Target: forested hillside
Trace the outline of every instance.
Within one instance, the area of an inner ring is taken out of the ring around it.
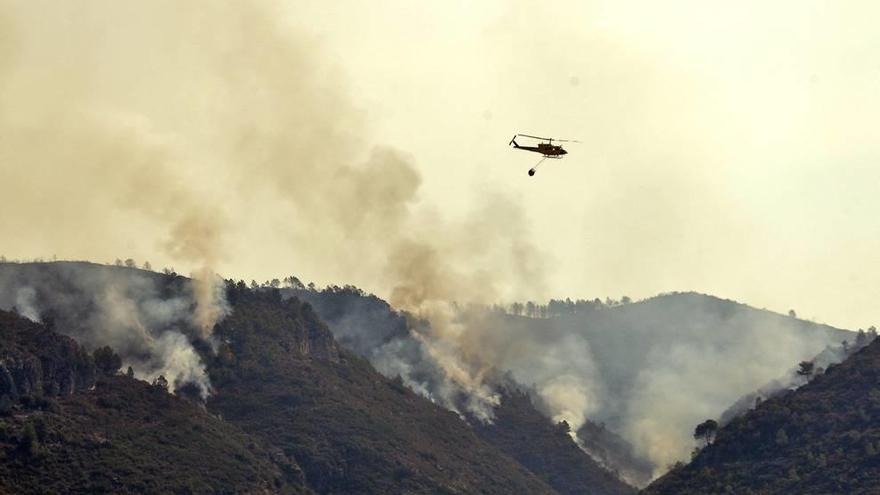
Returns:
[[[535,408],[529,395],[513,388],[507,388],[504,392],[493,423],[484,424],[476,423],[476,430],[479,436],[489,443],[493,444],[528,468],[560,493],[600,495],[618,493],[635,493],[635,489],[630,489],[622,486],[617,474],[600,467],[593,459],[585,455],[572,440],[570,426],[564,421],[554,425]]]
[[[226,420],[239,425],[296,458],[303,467],[309,485],[321,493],[383,493],[399,491],[414,493],[552,493],[552,489],[522,466],[483,441],[458,416],[427,401],[405,387],[376,373],[366,360],[337,347],[331,333],[310,308],[294,298],[282,301],[277,291],[253,291],[242,286],[229,291],[234,312],[218,326],[215,334],[225,342],[208,368],[217,392],[208,400],[208,409],[220,412]]]
[[[301,471],[295,463],[230,423],[221,421],[198,405],[168,393],[166,383],[149,384],[117,373],[119,364],[96,355],[97,360],[71,339],[11,313],[0,311],[0,493],[307,493]]]
[[[707,417],[718,417],[738,400],[771,382],[788,376],[799,363],[844,340],[855,341],[855,333],[755,308],[736,302],[696,293],[675,293],[640,301],[554,300],[547,305],[516,304],[511,307],[462,308],[465,319],[476,313],[475,351],[492,356],[499,371],[528,388],[544,414],[553,416],[545,402],[561,383],[552,381],[561,376],[574,386],[564,395],[573,399],[561,409],[582,422],[575,427],[583,446],[592,456],[636,485],[644,485],[675,461],[687,459],[691,449],[693,425]],[[379,298],[353,287],[308,288],[291,276],[281,293],[310,301],[343,345],[368,358],[380,372],[392,377],[400,373],[413,388],[430,394],[443,389],[442,375],[419,334],[421,321],[409,321]],[[580,398],[570,392],[585,391]]]
[[[741,397],[782,376],[832,343],[857,339],[849,332],[699,294],[674,294],[627,304],[560,305],[552,317],[524,317],[486,309],[462,314],[475,322],[475,350],[494,354],[496,368],[482,377],[504,399],[489,419],[470,417],[466,408],[451,411],[430,400],[446,385],[443,369],[418,335],[429,323],[398,312],[381,299],[352,287],[314,289],[288,281],[289,288],[226,282],[223,301],[227,314],[206,338],[191,319],[196,303],[191,280],[172,273],[159,274],[132,268],[75,263],[15,264],[0,264],[0,305],[42,320],[59,332],[77,339],[90,351],[108,344],[137,378],[153,383],[161,373],[171,391],[191,398],[281,456],[273,461],[285,473],[300,473],[305,487],[321,492],[385,491],[402,486],[414,492],[524,489],[575,494],[587,483],[595,493],[624,493],[630,488],[614,479],[609,470],[640,486],[672,462],[685,459],[693,444],[693,426],[708,417],[718,417]],[[88,382],[88,371],[56,373],[55,387],[64,391]],[[580,422],[568,423],[582,447],[554,426],[561,421],[556,410]],[[508,384],[528,394],[528,398],[503,395]],[[470,398],[463,390],[454,395],[465,407]],[[662,392],[674,386],[676,394]]]
[[[875,341],[840,364],[831,366],[802,387],[764,401],[755,409],[718,430],[715,439],[688,464],[679,466],[645,489],[644,494],[810,494],[876,494],[880,484],[880,352],[880,341]]]
[[[21,449],[32,407],[53,409],[37,427],[36,444],[53,446],[51,463],[48,457],[25,477],[16,491],[29,492],[42,482],[74,492],[115,491],[131,486],[148,491],[216,491],[213,483],[227,483],[232,492],[384,493],[402,491],[410,493],[628,493],[632,490],[592,462],[567,435],[556,432],[546,439],[533,436],[555,431],[549,421],[530,408],[524,411],[539,428],[521,431],[542,463],[536,464],[478,434],[463,418],[413,392],[400,381],[378,374],[367,360],[342,347],[309,304],[270,288],[251,289],[243,283],[226,282],[223,294],[228,313],[205,338],[192,326],[193,290],[190,281],[173,273],[162,275],[124,267],[110,267],[79,263],[0,264],[0,303],[46,323],[49,328],[10,314],[18,323],[44,329],[47,339],[60,339],[69,355],[64,365],[46,365],[47,389],[71,394],[58,400],[61,409],[25,398],[16,403],[7,439],[10,450]],[[81,459],[94,469],[81,470],[86,481],[73,481],[67,467],[50,474],[44,469],[62,462],[78,467]],[[18,454],[7,457],[3,469],[23,469]],[[3,340],[9,356],[24,355],[14,340]],[[570,460],[593,471],[589,478],[567,465]],[[185,469],[204,473],[198,476],[163,477]],[[56,352],[46,345],[33,347],[32,353]],[[87,343],[84,350],[70,336]],[[174,452],[158,459],[167,448]]]

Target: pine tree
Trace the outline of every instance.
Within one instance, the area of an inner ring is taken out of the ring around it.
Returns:
[[[168,389],[168,382],[164,375],[159,375],[159,377],[157,377],[153,383],[153,385],[167,391]]]
[[[19,446],[25,454],[32,457],[37,455],[39,452],[39,444],[37,432],[32,422],[28,422],[23,429],[22,435]]]

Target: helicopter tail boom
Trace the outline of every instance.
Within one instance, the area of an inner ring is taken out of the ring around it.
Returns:
[[[513,145],[514,147],[519,148],[519,146],[516,142],[515,140],[517,136],[518,135],[514,135],[510,142],[509,141],[509,145]]]

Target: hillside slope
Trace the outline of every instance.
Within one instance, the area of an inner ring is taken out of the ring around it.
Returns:
[[[398,383],[381,376],[363,359],[337,346],[330,332],[309,306],[295,299],[281,300],[278,291],[251,291],[242,285],[229,291],[233,312],[214,330],[224,344],[208,367],[217,392],[209,399],[208,408],[296,458],[303,467],[308,485],[320,493],[554,493],[552,489],[511,458],[479,438],[458,416],[437,406]]]
[[[580,353],[584,369],[595,371],[587,379],[597,397],[588,416],[632,444],[639,465],[644,458],[653,466],[653,476],[659,475],[672,463],[688,459],[693,444],[692,433],[694,425],[708,417],[717,417],[741,397],[790,372],[800,361],[811,359],[829,345],[854,337],[854,333],[710,296],[693,293],[678,293],[660,296],[636,303],[587,307],[583,312],[571,311],[546,319],[506,315],[501,317],[509,334],[539,334],[545,340],[582,339],[590,348]],[[622,471],[643,471],[623,459],[612,464]],[[640,474],[633,481],[645,478]]]
[[[675,293],[655,297],[638,302],[613,306],[591,307],[582,312],[564,312],[557,317],[548,319],[506,316],[507,325],[514,329],[527,328],[532,332],[575,334],[584,336],[590,344],[593,359],[607,389],[616,391],[612,401],[623,400],[639,387],[642,373],[648,366],[660,365],[674,353],[682,350],[719,351],[724,358],[724,351],[764,351],[763,347],[774,345],[782,339],[788,340],[793,336],[805,343],[803,360],[817,354],[828,344],[854,338],[853,332],[782,315],[736,302],[698,293]],[[614,424],[617,410],[600,411],[599,416]],[[619,410],[623,405],[609,401],[608,406]],[[798,363],[794,355],[786,365],[792,366]]]
[[[586,450],[632,483],[643,486],[675,460],[686,460],[693,443],[691,436],[693,425],[706,417],[717,417],[739,398],[788,373],[799,361],[811,358],[828,346],[856,336],[851,332],[696,293],[673,293],[629,304],[609,305],[594,302],[572,305],[557,301],[551,318],[536,318],[486,311],[478,321],[484,327],[471,338],[473,348],[490,350],[498,370],[522,384],[537,384],[536,395],[540,395],[541,379],[553,386],[552,378],[563,376],[589,392],[581,403],[572,402],[567,410],[586,418],[578,433]],[[401,374],[411,387],[433,393],[444,386],[430,352],[426,353],[418,338],[414,338],[405,319],[382,300],[352,287],[331,287],[318,291],[300,287],[281,291],[309,301],[330,326],[340,343],[367,358],[386,376]]]
[[[0,385],[0,482],[1,493],[307,493],[299,467],[234,426],[219,420],[196,405],[172,395],[163,388],[122,376],[104,376],[96,373],[92,358],[74,341],[11,313],[0,311],[0,373],[5,378]]]
[[[382,300],[353,288],[252,290],[240,283],[229,289],[232,314],[215,329],[215,336],[205,341],[192,326],[193,300],[191,282],[184,277],[82,263],[0,264],[0,307],[16,306],[43,319],[90,348],[110,343],[139,376],[150,380],[159,372],[175,372],[171,387],[181,392],[195,386],[201,395],[213,393],[206,406],[279,450],[301,466],[309,486],[319,491],[380,491],[404,485],[409,491],[468,491],[498,481],[496,491],[530,489],[550,491],[577,485],[578,475],[551,485],[548,476],[573,472],[524,462],[489,438],[480,438],[457,416],[410,392],[444,385],[440,369],[410,332],[410,323]],[[586,450],[639,485],[674,461],[686,459],[693,444],[693,425],[708,417],[716,417],[739,398],[787,372],[828,345],[854,336],[848,332],[700,294],[671,294],[636,303],[613,306],[595,305],[582,312],[559,313],[552,318],[532,318],[494,313],[479,317],[487,325],[474,335],[474,349],[491,349],[498,374],[528,385],[537,411],[559,418],[543,400],[541,387],[561,385],[553,380],[562,377],[585,395],[560,407],[583,425],[578,432]],[[560,451],[547,453],[547,458],[564,458],[573,442]],[[535,435],[554,424],[549,419],[528,434]],[[495,430],[499,438],[524,432]],[[294,298],[303,298],[315,306],[316,313]],[[451,476],[447,470],[461,466],[461,475]],[[286,426],[283,435],[272,429],[280,423]],[[575,462],[596,465],[585,455]],[[326,317],[335,336],[318,319]],[[455,434],[456,442],[436,438]],[[550,445],[532,436],[532,444]]]
[[[734,420],[719,430],[713,444],[703,449],[690,464],[675,469],[656,481],[645,490],[645,494],[716,494],[726,493],[749,494],[876,494],[880,484],[880,346],[880,340],[876,340],[840,364],[831,367],[802,387],[765,401],[754,410]]]
[[[771,340],[774,334],[795,334],[822,342],[836,343],[853,336],[852,332],[783,315],[726,299],[695,293],[676,293],[654,297],[643,301],[602,309],[588,314],[569,314],[558,319],[558,326],[577,328],[585,334],[591,343],[594,354],[605,376],[609,377],[609,386],[627,389],[632,387],[637,379],[638,364],[650,359],[652,350],[666,346],[670,343],[710,344],[714,347],[728,346],[743,338],[751,338],[753,331]]]
[[[560,493],[592,493],[597,495],[620,493],[629,493],[633,490],[607,469],[601,466],[574,442],[568,433],[562,431],[533,405],[532,399],[517,390],[522,384],[507,386],[510,376],[499,379],[499,390],[503,390],[501,405],[496,408],[494,421],[488,425],[475,418],[470,420],[479,436],[516,460]],[[429,384],[433,371],[431,362],[412,338],[407,320],[383,300],[352,287],[333,287],[320,291],[301,289],[285,289],[281,291],[284,297],[296,297],[308,301],[328,324],[341,345],[368,359],[388,376],[395,377],[398,370],[388,364],[402,357],[408,360],[413,374]],[[598,453],[608,451],[604,446],[592,445]]]
[[[564,422],[554,425],[534,407],[528,394],[512,389],[505,389],[500,405],[496,408],[494,421],[490,424],[477,423],[475,428],[479,436],[487,442],[496,446],[530,470],[560,493],[602,495],[635,493],[635,489],[624,484],[612,473],[598,465],[571,440],[569,424]]]
[[[303,485],[322,493],[380,493],[404,491],[411,493],[555,493],[551,488],[510,457],[477,437],[469,426],[458,417],[375,372],[367,361],[338,348],[332,335],[307,304],[294,300],[283,302],[276,291],[243,289],[243,284],[229,287],[230,314],[206,341],[192,327],[193,296],[190,280],[174,275],[164,275],[123,267],[60,263],[0,264],[0,306],[17,308],[45,321],[62,333],[81,339],[89,347],[120,344],[123,366],[134,363],[136,377],[163,372],[177,373],[169,385],[180,393],[196,388],[209,392],[207,412],[224,417],[224,424],[241,428],[258,445],[265,445],[285,476],[302,472]],[[186,394],[198,400],[199,394]]]

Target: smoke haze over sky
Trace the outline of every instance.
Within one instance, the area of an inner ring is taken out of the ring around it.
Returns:
[[[549,286],[558,295],[646,297],[662,291],[691,289],[719,294],[780,311],[795,308],[804,316],[848,326],[866,326],[880,317],[873,308],[879,280],[880,225],[875,218],[880,208],[880,127],[874,124],[880,116],[880,35],[873,26],[879,7],[869,2],[647,2],[501,2],[422,4],[384,1],[381,8],[348,2],[329,9],[316,3],[288,20],[320,37],[327,48],[327,60],[346,68],[355,100],[373,115],[372,131],[414,153],[424,177],[424,195],[450,211],[462,211],[471,192],[486,183],[517,193],[530,215],[536,241],[548,251],[552,274]],[[525,175],[536,157],[502,148],[514,131],[582,140],[563,161],[544,164],[535,179]],[[423,125],[411,125],[414,114]]]
[[[228,277],[265,279],[291,274],[321,283],[355,283],[389,298],[398,280],[376,280],[376,270],[355,268],[386,263],[367,232],[411,228],[419,237],[431,236],[436,217],[444,232],[467,232],[470,223],[526,246],[502,266],[525,259],[527,270],[494,280],[490,297],[644,297],[668,290],[699,290],[852,328],[877,323],[880,249],[880,166],[880,35],[873,25],[880,8],[870,2],[681,2],[439,3],[435,4],[338,2],[269,3],[263,10],[241,4],[155,3],[149,10],[128,2],[0,2],[0,192],[7,201],[0,215],[0,253],[10,258],[44,256],[110,261],[128,256],[188,273],[208,266]],[[582,140],[564,160],[544,164],[533,179],[525,174],[538,157],[505,148],[515,131]],[[483,243],[435,243],[454,253],[468,274]],[[362,204],[367,216],[320,219],[330,204]],[[529,274],[542,283],[526,287]]]

